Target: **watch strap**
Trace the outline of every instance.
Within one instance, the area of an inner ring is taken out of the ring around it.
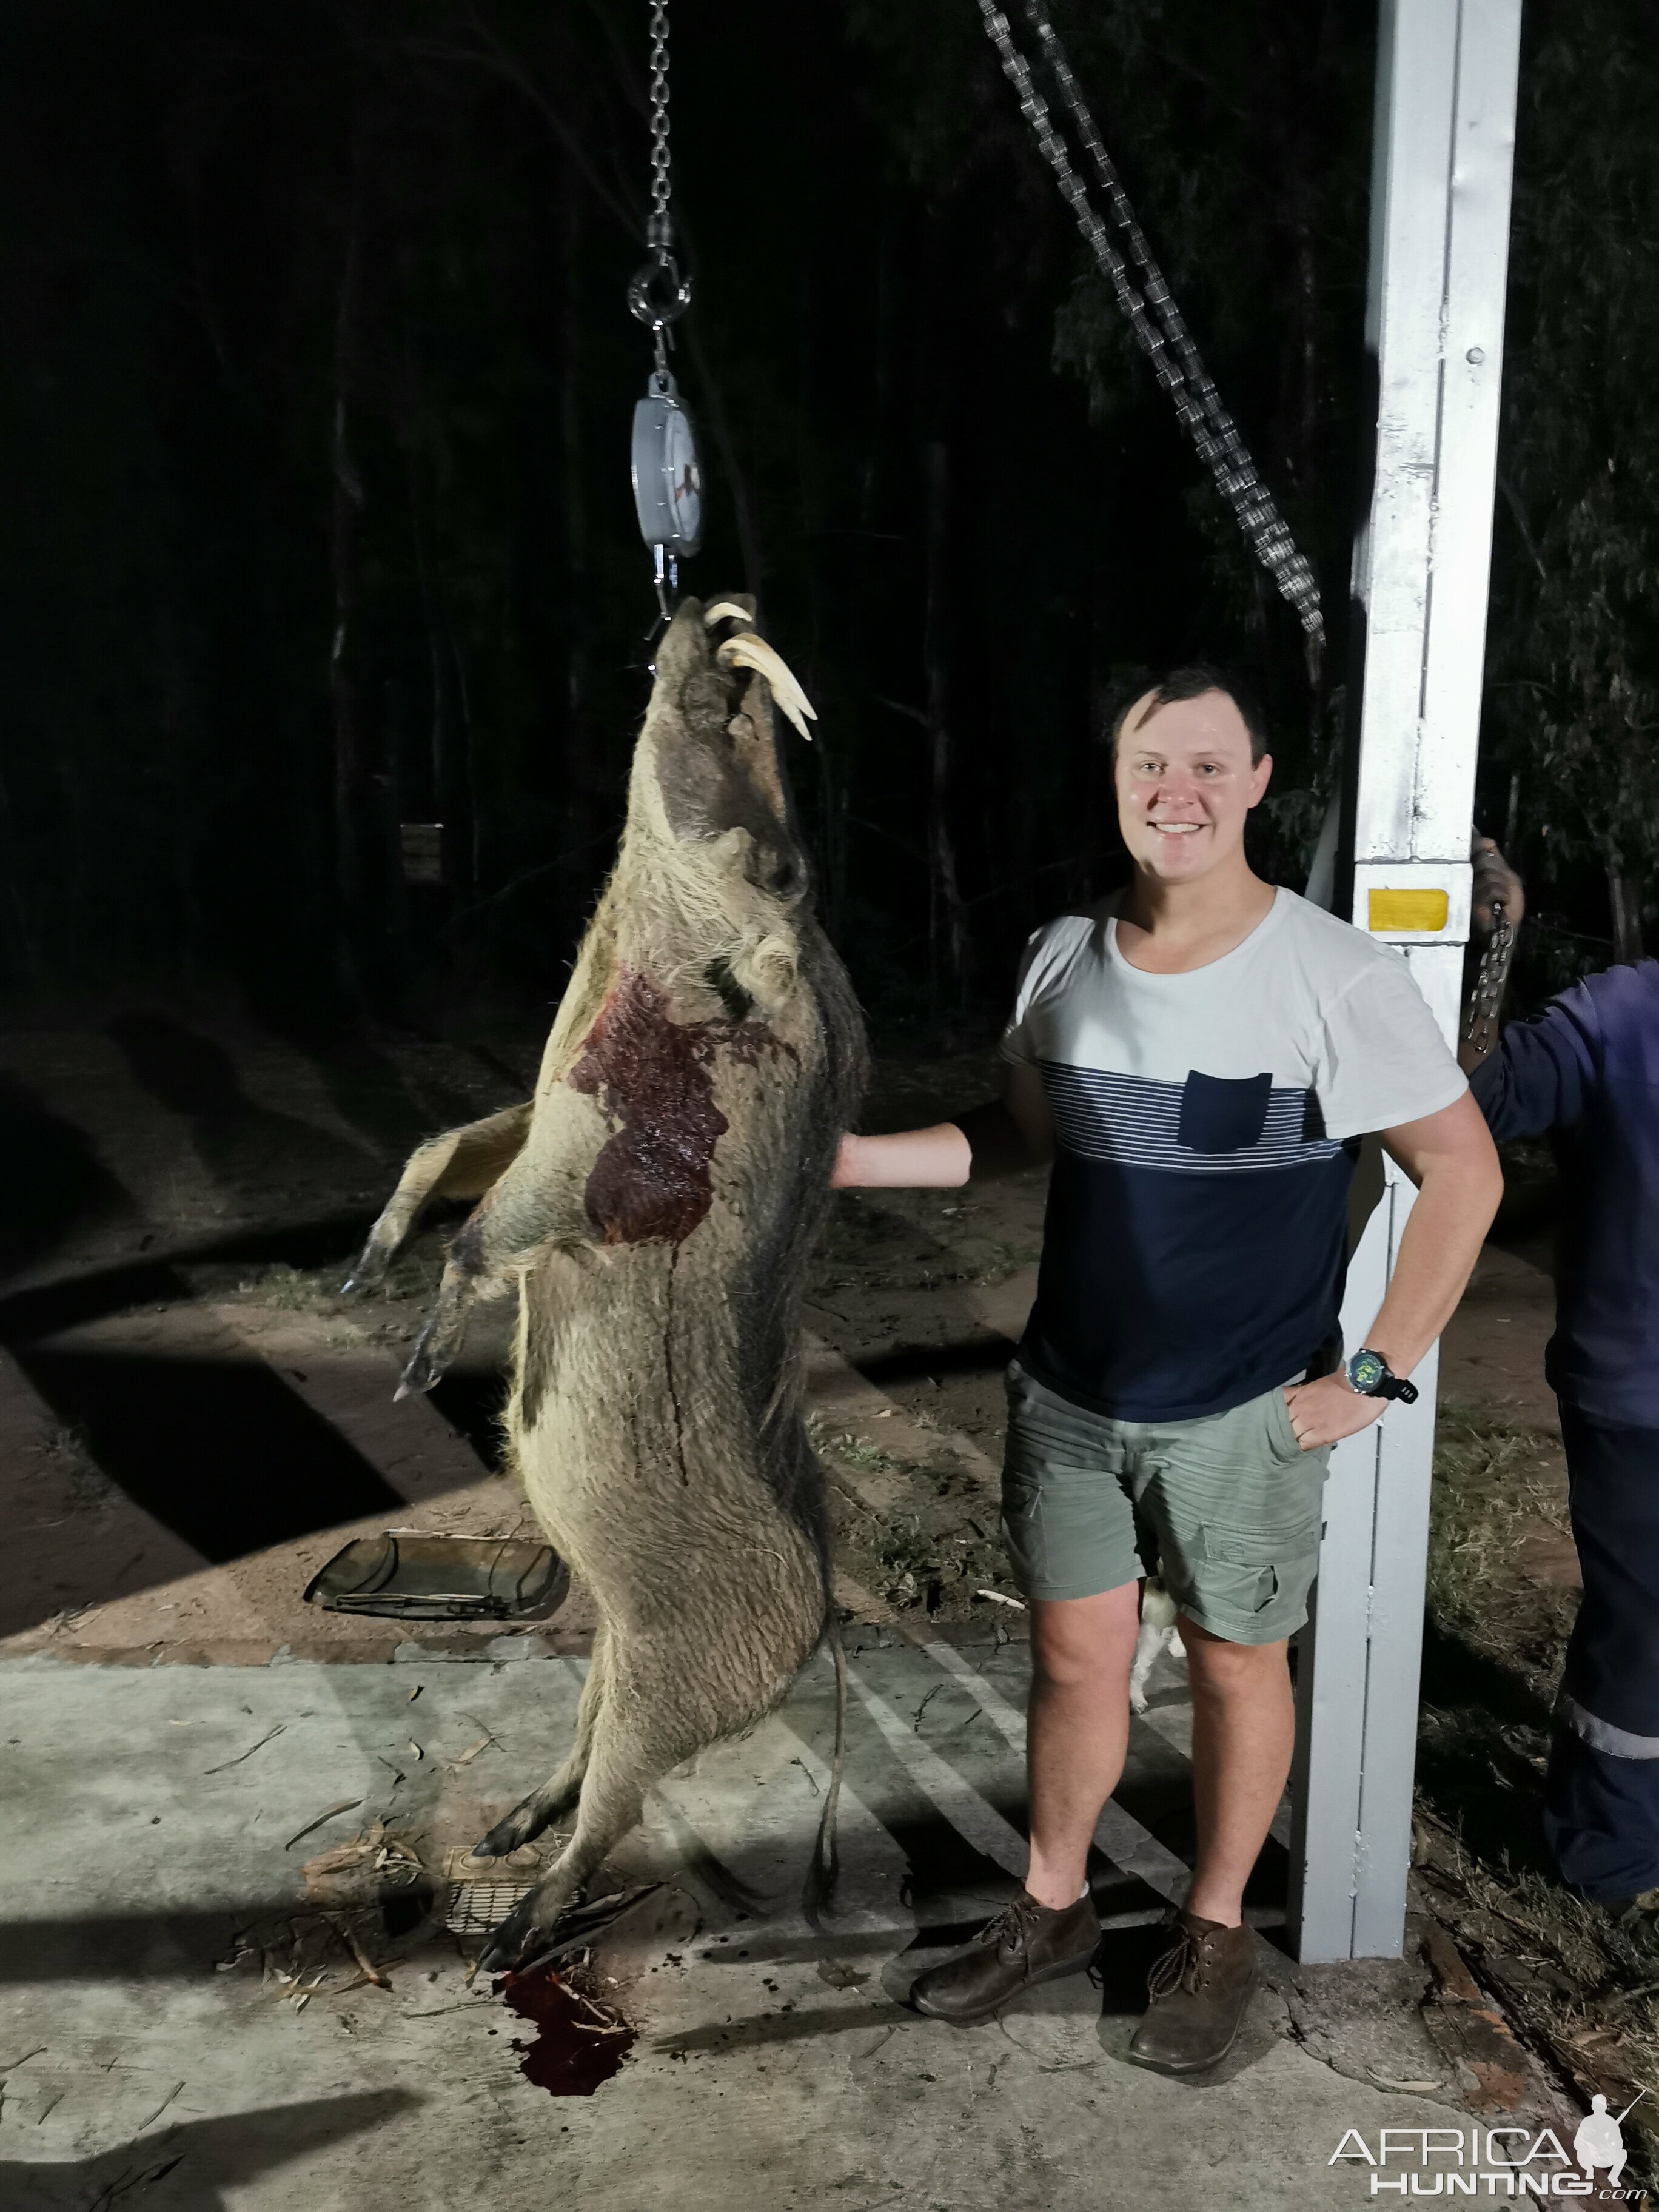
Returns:
[[[1382,1355],[1368,1347],[1362,1347],[1346,1364],[1346,1374],[1351,1385],[1358,1394],[1408,1404],[1416,1402],[1419,1394],[1413,1382],[1395,1375]],[[1364,1362],[1364,1370],[1371,1370],[1362,1382],[1355,1371]]]

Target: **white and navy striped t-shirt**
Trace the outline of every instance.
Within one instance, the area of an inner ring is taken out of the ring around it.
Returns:
[[[1335,1338],[1346,1260],[1346,1198],[1358,1136],[1413,1121],[1449,1105],[1468,1086],[1402,957],[1282,888],[1263,922],[1223,958],[1185,974],[1149,974],[1129,964],[1116,946],[1115,900],[1052,921],[1029,943],[1003,1055],[1040,1070],[1055,1124],[1056,1146],[1036,1303],[1020,1349],[1022,1364],[1066,1397],[1119,1419],[1188,1419],[1227,1410],[1303,1371]]]

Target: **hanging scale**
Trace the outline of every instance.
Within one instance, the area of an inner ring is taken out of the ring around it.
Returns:
[[[691,287],[676,260],[670,202],[668,9],[665,0],[653,0],[651,13],[651,215],[647,232],[650,258],[631,282],[628,296],[631,313],[653,332],[654,366],[633,416],[631,473],[640,529],[653,554],[656,592],[663,618],[668,620],[678,586],[678,561],[696,552],[703,531],[702,475],[692,422],[667,363],[672,325],[690,305]]]

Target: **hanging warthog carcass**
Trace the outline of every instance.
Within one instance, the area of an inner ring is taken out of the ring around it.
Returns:
[[[862,1023],[847,975],[809,908],[810,872],[792,815],[773,718],[779,708],[803,730],[811,709],[782,659],[755,632],[750,603],[685,601],[660,642],[653,690],[635,755],[619,860],[580,948],[530,1102],[421,1147],[374,1228],[354,1280],[376,1281],[428,1197],[480,1197],[451,1244],[440,1291],[404,1378],[404,1389],[429,1389],[457,1348],[474,1300],[517,1289],[520,1314],[506,1425],[513,1462],[549,1539],[593,1590],[600,1620],[569,1758],[475,1847],[496,1856],[529,1842],[574,1800],[574,1831],[538,1888],[495,1933],[482,1962],[489,1970],[525,1964],[545,1947],[552,1923],[640,1814],[645,1791],[691,1753],[757,1723],[781,1698],[831,1622],[824,1483],[802,1421],[799,1305],[840,1133],[855,1116],[867,1068]]]

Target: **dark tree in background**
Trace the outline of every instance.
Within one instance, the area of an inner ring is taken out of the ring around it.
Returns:
[[[1659,173],[1652,134],[1659,81],[1653,15],[1610,0],[1582,0],[1581,5],[1537,9],[1523,68],[1502,463],[1500,526],[1489,661],[1491,828],[1514,813],[1517,836],[1558,910],[1541,913],[1533,947],[1545,987],[1607,957],[1638,958],[1659,889],[1659,422],[1654,406],[1654,364],[1659,361]],[[1505,775],[1514,803],[1499,803]]]
[[[0,960],[15,993],[234,982],[272,1014],[437,1018],[489,991],[551,1000],[611,851],[647,672],[652,597],[626,480],[628,426],[649,347],[623,306],[644,229],[646,8],[633,0],[156,0],[141,11],[74,0],[19,0],[4,25],[0,165]],[[749,587],[820,711],[822,742],[791,758],[829,920],[871,1005],[890,1018],[957,1023],[1000,1000],[1018,941],[1043,915],[1112,880],[1116,842],[1095,733],[1104,699],[1137,666],[1204,651],[1240,663],[1268,696],[1279,771],[1259,840],[1261,865],[1298,882],[1340,743],[1347,557],[1369,429],[1361,344],[1374,28],[1371,0],[1102,0],[1056,19],[1206,359],[1322,583],[1335,635],[1319,688],[1309,685],[1296,624],[1255,572],[1069,225],[968,1],[677,1],[673,72],[677,204],[697,288],[675,358],[710,465],[713,524],[691,588]],[[1523,98],[1484,827],[1516,826],[1547,919],[1539,981],[1637,942],[1656,849],[1653,436],[1640,404],[1655,328],[1652,58],[1637,0],[1531,0]],[[398,825],[443,823],[445,882],[405,880]]]

